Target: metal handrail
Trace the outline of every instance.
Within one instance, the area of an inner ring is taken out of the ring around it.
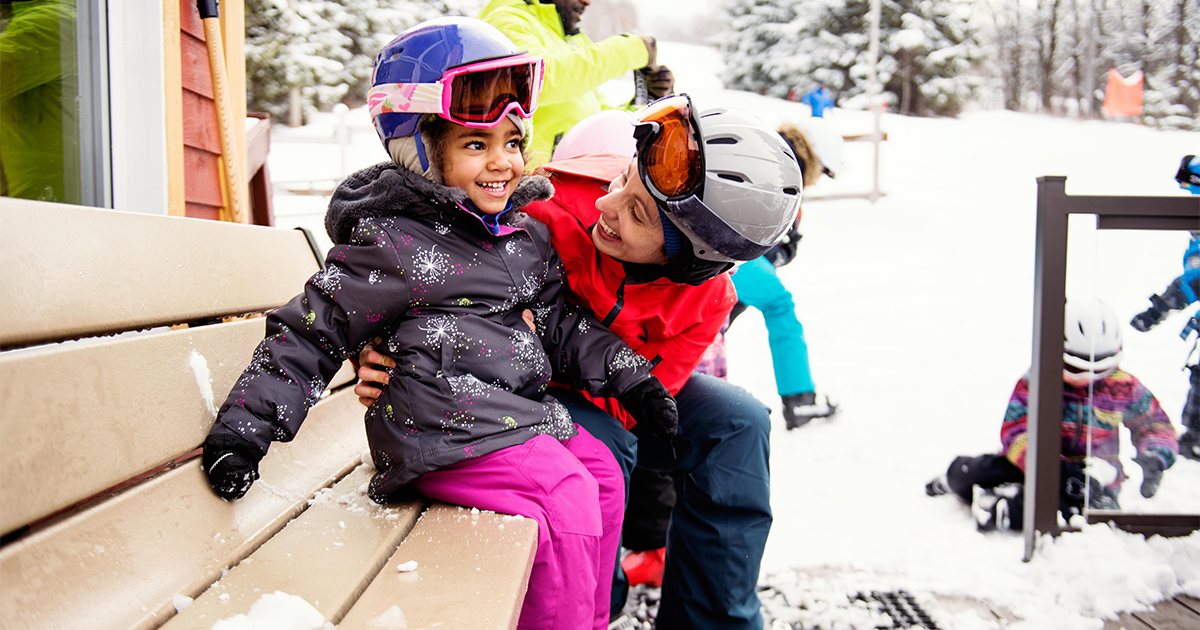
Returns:
[[[1029,391],[1024,520],[1025,561],[1032,559],[1038,533],[1060,534],[1063,530],[1057,520],[1059,501],[1063,380],[1062,376],[1062,331],[1064,326],[1068,223],[1070,214],[1089,214],[1097,216],[1097,229],[1200,230],[1200,197],[1122,196],[1070,196],[1065,193],[1065,176],[1038,177],[1033,323],[1033,357],[1029,380]],[[1182,519],[1195,523],[1195,516],[1180,515]]]

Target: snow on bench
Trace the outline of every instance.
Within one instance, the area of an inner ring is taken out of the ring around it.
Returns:
[[[294,441],[276,444],[259,465],[263,476],[241,500],[226,503],[210,492],[197,451],[220,405],[265,332],[262,314],[288,301],[321,263],[299,231],[5,199],[0,202],[0,535],[0,628],[204,628],[245,615],[266,595],[304,604],[338,627],[439,627],[514,628],[532,563],[537,526],[531,521],[428,502],[420,497],[380,507],[362,492],[372,469],[361,461],[367,444],[349,366],[340,371]],[[416,570],[401,572],[395,567],[411,562]]]

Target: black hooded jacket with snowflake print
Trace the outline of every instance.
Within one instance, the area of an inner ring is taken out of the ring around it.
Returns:
[[[307,282],[303,293],[266,318],[267,335],[221,409],[210,434],[238,434],[266,452],[271,440],[290,441],[344,359],[355,356],[377,336],[385,340],[376,349],[397,362],[379,400],[366,411],[365,426],[377,472],[370,485],[370,496],[381,503],[423,473],[524,442],[541,433],[564,439],[576,434],[567,410],[544,391],[552,379],[601,396],[617,396],[650,376],[648,363],[594,318],[590,311],[566,303],[564,270],[545,226],[515,209],[552,195],[552,186],[542,177],[524,177],[513,196],[513,209],[501,216],[499,235],[493,235],[478,216],[465,209],[464,191],[432,183],[389,162],[365,169],[348,177],[333,195],[325,224],[334,243],[323,269]],[[534,314],[536,333],[521,318],[526,308]]]

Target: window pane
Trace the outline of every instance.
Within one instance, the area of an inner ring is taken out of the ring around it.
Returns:
[[[110,194],[105,23],[104,3],[93,0],[27,0],[0,4],[0,176],[0,192],[5,196],[108,207]]]
[[[1085,463],[1088,476],[1088,507],[1133,513],[1200,514],[1200,466],[1176,454],[1178,442],[1195,422],[1185,410],[1192,386],[1188,366],[1197,362],[1193,349],[1195,334],[1186,329],[1197,310],[1180,291],[1187,269],[1183,253],[1192,251],[1190,234],[1181,231],[1127,230],[1092,230],[1090,238],[1073,238],[1068,247],[1068,287],[1079,289],[1070,296],[1097,297],[1109,306],[1110,314],[1096,313],[1089,334],[1080,338],[1093,344],[1091,359],[1099,373],[1083,387],[1064,390],[1064,455],[1068,447],[1065,424],[1071,412],[1087,431],[1074,455]],[[1133,320],[1150,308],[1161,318],[1145,331],[1133,326]],[[1119,366],[1100,358],[1114,347],[1118,347]],[[1171,306],[1155,307],[1149,296],[1166,296]],[[1075,407],[1067,400],[1074,393]]]

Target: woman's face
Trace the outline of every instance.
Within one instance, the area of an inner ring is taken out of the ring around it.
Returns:
[[[633,263],[664,265],[668,261],[664,245],[664,238],[658,210],[654,200],[640,180],[635,158],[626,171],[610,184],[608,193],[596,201],[596,207],[602,215],[592,228],[591,234],[593,242],[600,252],[622,261]]]

